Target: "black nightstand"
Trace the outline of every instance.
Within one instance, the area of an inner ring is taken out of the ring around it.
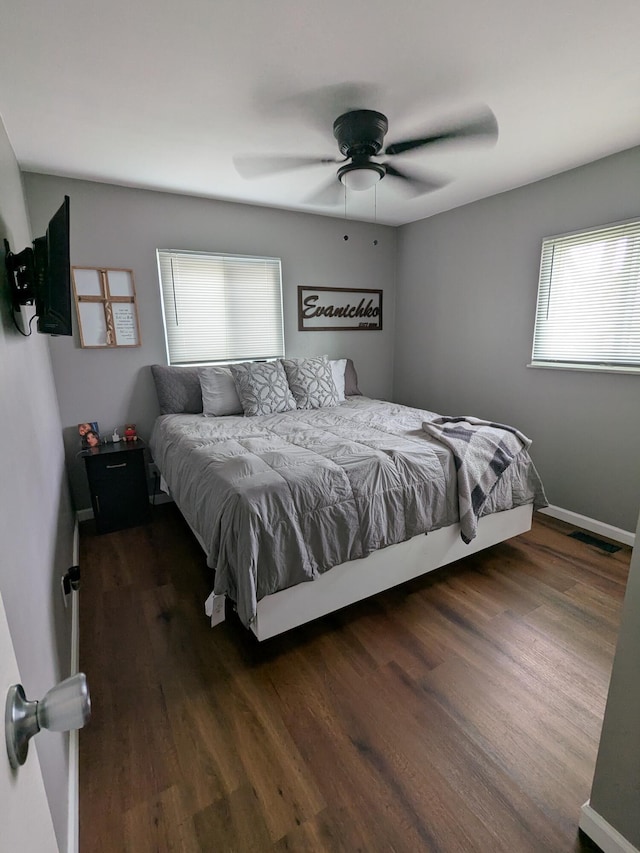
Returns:
[[[136,441],[102,445],[83,452],[88,478],[92,504],[98,533],[106,533],[125,528],[145,524],[150,520],[150,508],[145,465],[145,444],[139,439]]]

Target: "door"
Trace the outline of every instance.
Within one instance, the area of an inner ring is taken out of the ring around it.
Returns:
[[[2,849],[9,851],[37,851],[41,853],[57,853],[58,849],[35,744],[31,743],[25,764],[16,771],[12,770],[7,757],[3,730],[0,746],[0,823],[2,835]],[[0,596],[0,704],[3,723],[7,691],[10,686],[21,681],[1,595]],[[41,698],[27,695],[27,699]]]

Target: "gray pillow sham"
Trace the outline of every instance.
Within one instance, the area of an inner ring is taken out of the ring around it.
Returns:
[[[352,396],[357,395],[362,396],[362,392],[358,389],[358,378],[353,361],[347,357],[345,371],[345,396]]]
[[[197,414],[202,413],[203,409],[202,396],[198,368],[194,367],[167,366],[158,364],[150,366],[155,385],[161,414],[176,414],[180,413]]]
[[[237,393],[233,377],[229,368],[212,366],[198,368],[203,402],[203,412],[205,416],[212,416],[216,417],[243,414],[243,408]]]

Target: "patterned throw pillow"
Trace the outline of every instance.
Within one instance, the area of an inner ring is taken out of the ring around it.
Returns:
[[[299,409],[309,409],[336,406],[339,402],[337,389],[333,377],[331,367],[326,356],[301,359],[287,359],[283,360],[289,385]]]
[[[230,367],[238,395],[246,416],[265,415],[288,411],[296,408],[296,402],[291,393],[282,363],[278,360],[270,362],[249,362],[232,365]]]

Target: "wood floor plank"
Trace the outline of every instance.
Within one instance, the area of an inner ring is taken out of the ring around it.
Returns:
[[[478,742],[462,723],[462,716],[457,716],[457,726],[450,725],[450,710],[435,693],[432,685],[427,693],[424,683],[418,684],[396,665],[390,665],[387,671],[379,674],[374,688],[379,700],[367,706],[364,716],[372,736],[377,732],[385,732],[384,737],[393,739],[396,748],[405,758],[407,768],[413,768],[413,774],[434,783],[438,793],[461,818],[470,809],[480,825],[476,824],[472,839],[466,839],[463,849],[507,851],[512,850],[530,851],[553,848],[560,840],[560,835],[549,823],[529,796],[515,785],[513,777],[504,770],[489,751],[478,749]],[[424,678],[426,682],[444,678],[448,668],[447,664]],[[425,821],[431,817],[432,801],[424,797]],[[446,849],[451,840],[446,822],[446,833],[439,843]],[[395,724],[400,716],[403,724],[400,728]]]
[[[114,767],[117,772],[118,797],[126,810],[150,792],[155,794],[176,783],[177,760],[160,677],[152,657],[148,653],[149,639],[142,622],[138,598],[130,586],[116,592],[111,590],[103,595],[100,609],[104,627],[100,637],[106,645],[99,647],[93,645],[92,617],[88,616],[89,625],[85,630],[86,641],[82,666],[94,676],[90,679],[92,698],[92,726],[82,733],[86,744],[94,744],[103,765]],[[113,756],[121,753],[130,759],[125,763],[113,762]],[[89,747],[88,756],[94,752],[94,747]],[[115,637],[113,627],[118,625]]]
[[[588,798],[631,550],[608,554],[568,536],[573,528],[548,516],[535,516],[533,531],[259,645],[228,608],[227,621],[211,630],[202,609],[213,582],[201,550],[174,506],[154,507],[152,524],[99,537],[90,522],[81,530],[81,668],[88,674],[94,717],[80,735],[80,849],[85,853],[184,851],[247,853],[269,851],[435,853],[584,853],[594,847],[577,830],[580,806]]]
[[[360,606],[361,614],[356,621],[351,623],[351,631],[345,633],[354,636],[373,659],[377,667],[383,666],[393,660],[397,661],[410,671],[430,669],[442,663],[444,657],[428,647],[415,642],[411,621],[395,619],[394,614],[398,611],[388,602],[382,603],[374,600]],[[343,618],[349,622],[348,612]],[[364,612],[368,607],[369,611],[368,617]]]
[[[193,820],[200,850],[220,851],[226,853],[261,853],[272,848],[272,839],[263,817],[262,809],[257,792],[248,785],[244,785],[226,797],[220,798],[206,808],[196,813]]]
[[[585,612],[592,617],[596,615],[599,620],[607,622],[611,630],[611,635],[616,637],[616,642],[621,612],[621,600],[613,600],[601,591],[588,586],[579,581],[566,590],[566,597],[577,604],[581,612]]]
[[[272,841],[279,839],[292,829],[315,815],[326,806],[314,775],[306,765],[277,707],[275,690],[268,690],[266,683],[258,684],[255,679],[239,677],[223,701],[235,724],[235,743],[241,746],[238,757],[261,806],[261,812]]]
[[[122,849],[124,853],[139,853],[139,851],[162,851],[168,853],[197,853],[203,849],[200,843],[189,808],[179,787],[173,786],[162,791],[148,800],[139,803],[123,815],[125,841]]]
[[[370,836],[366,831],[360,832],[351,817],[350,811],[346,806],[324,809],[320,814],[293,830],[273,845],[273,853],[302,853],[302,851],[310,853],[367,853],[370,849]],[[377,850],[393,852],[394,848],[390,846],[384,847],[381,839],[378,839]]]
[[[569,710],[559,701],[560,712],[532,689],[513,684],[510,678],[491,677],[487,670],[481,672],[459,660],[437,670],[420,686],[434,696],[481,749],[489,754],[520,786],[524,786],[535,803],[543,810],[566,806],[564,814],[570,811],[569,803],[584,794],[583,803],[588,797],[589,774],[585,769],[594,761],[597,742],[593,736],[596,719],[578,708],[573,709],[573,731],[569,724]],[[548,799],[549,789],[557,791],[552,801]]]
[[[211,654],[203,665],[199,658],[197,640],[189,630],[189,624],[197,618],[190,610],[189,604],[181,603],[173,587],[163,586],[144,595],[144,615],[148,629],[150,646],[161,673],[162,687],[181,777],[189,794],[191,807],[195,811],[202,810],[221,797],[228,795],[245,783],[246,779],[238,762],[232,726],[224,713],[219,700],[226,693],[230,679],[224,665]],[[185,660],[191,661],[189,666],[182,665]],[[211,719],[215,720],[215,729],[211,725]]]

